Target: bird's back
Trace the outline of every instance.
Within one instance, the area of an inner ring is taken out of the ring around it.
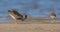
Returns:
[[[55,16],[56,18],[56,14],[52,12],[51,15],[51,16]]]
[[[9,12],[10,16],[12,16],[16,18],[23,18],[23,16],[16,11],[11,11]]]

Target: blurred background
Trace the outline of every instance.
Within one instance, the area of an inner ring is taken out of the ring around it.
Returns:
[[[23,15],[27,14],[29,18],[33,18],[44,17],[49,17],[50,16],[50,12],[53,11],[57,14],[57,18],[60,18],[60,0],[0,0],[0,22],[7,22],[11,19],[12,22],[12,19],[8,17],[10,17],[7,11],[13,9],[17,10],[17,11]]]

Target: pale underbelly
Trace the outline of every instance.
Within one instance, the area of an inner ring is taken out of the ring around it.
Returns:
[[[16,19],[13,15],[9,14],[13,19]]]
[[[51,16],[51,18],[57,18],[55,16]]]

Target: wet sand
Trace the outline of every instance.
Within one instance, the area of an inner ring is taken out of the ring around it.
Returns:
[[[60,32],[60,24],[17,24],[19,25],[13,24],[0,24],[0,32]]]
[[[2,23],[0,22],[0,32],[60,32],[60,22],[58,22],[57,21],[52,23],[52,20],[48,20],[49,19],[41,20],[41,19],[28,19],[24,21],[16,21],[19,22],[19,24],[15,24],[14,21],[11,21],[10,20],[6,22],[3,23],[3,22]],[[60,20],[59,20],[60,21]],[[10,21],[10,22],[9,22]]]

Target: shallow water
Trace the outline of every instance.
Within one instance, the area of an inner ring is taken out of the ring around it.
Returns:
[[[49,17],[50,16],[50,12],[53,11],[57,14],[57,18],[60,18],[60,0],[0,0],[0,15],[1,19],[0,17],[0,22],[9,22],[13,21],[11,18],[11,20],[7,17],[10,17],[7,11],[11,9],[19,10],[17,11],[23,15],[27,14],[29,18],[30,17],[34,17],[32,18],[39,17]],[[55,21],[58,22],[60,21],[60,20]]]
[[[39,19],[41,20],[37,19],[35,21],[35,17],[34,19],[30,18],[32,19],[27,19],[24,21],[18,20],[16,21],[20,24],[48,24],[53,22],[53,24],[57,23],[55,24],[60,24],[60,20],[56,20],[54,21],[50,19],[45,20],[47,19],[41,19],[43,20]],[[1,18],[0,20],[0,24],[9,24],[7,23],[12,24],[16,22],[11,18]]]

